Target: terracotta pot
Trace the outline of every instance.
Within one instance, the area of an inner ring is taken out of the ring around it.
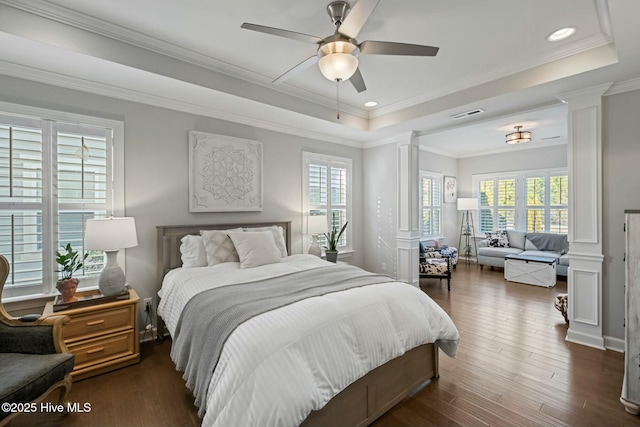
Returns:
[[[73,278],[68,279],[61,279],[57,281],[56,286],[57,290],[61,293],[61,298],[59,302],[73,302],[77,301],[77,297],[75,295],[77,288],[79,284],[79,279]]]

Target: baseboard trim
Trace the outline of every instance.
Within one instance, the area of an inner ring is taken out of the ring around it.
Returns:
[[[614,337],[606,336],[604,336],[604,341],[606,349],[622,353],[624,353],[625,349],[625,341],[622,339]]]
[[[575,343],[602,350],[606,350],[603,337],[595,336],[573,331],[570,328],[568,332],[567,331],[566,341]]]

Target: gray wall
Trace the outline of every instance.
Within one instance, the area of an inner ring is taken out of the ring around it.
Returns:
[[[125,121],[125,215],[135,216],[139,245],[126,251],[126,273],[128,282],[136,289],[141,298],[156,296],[156,225],[196,224],[282,220],[292,220],[292,253],[302,253],[302,151],[309,151],[351,158],[353,163],[353,209],[351,226],[354,252],[348,262],[362,267],[364,259],[363,252],[363,166],[361,149],[269,131],[245,125],[79,92],[4,76],[0,76],[0,97],[2,101]],[[188,213],[188,133],[190,129],[262,141],[264,154],[264,210],[260,212],[209,213]],[[38,300],[30,308],[31,313],[45,303]]]
[[[421,171],[426,171],[440,173],[446,176],[450,176],[457,177],[458,173],[458,161],[454,158],[429,152],[424,150],[420,150],[420,154],[419,163]],[[458,246],[458,236],[460,224],[457,220],[457,207],[456,203],[443,203],[442,215],[443,223],[443,234],[445,238],[443,243],[450,246]]]
[[[603,275],[603,335],[621,339],[624,339],[624,250],[625,240],[623,229],[625,209],[640,209],[640,192],[638,184],[640,180],[640,138],[638,134],[638,120],[640,109],[640,90],[609,96],[603,98],[603,138],[602,142],[603,198],[603,252],[604,256]]]
[[[397,144],[388,144],[364,150],[363,156],[364,194],[364,210],[367,214],[364,218],[364,248],[365,246],[364,268],[373,272],[389,274],[392,278],[396,276],[396,243],[397,221]]]
[[[472,197],[472,191],[473,175],[504,172],[567,167],[567,147],[565,144],[540,148],[516,149],[512,152],[506,152],[458,159],[458,197]],[[478,231],[477,212],[473,212],[477,237],[480,233]],[[463,213],[459,211],[457,221],[461,225]],[[456,231],[456,239],[459,239],[460,227]]]
[[[364,241],[365,249],[364,267],[368,270],[380,273],[385,273],[395,277],[397,270],[396,236],[397,232],[397,176],[398,172],[397,147],[395,143],[364,149],[364,185],[365,189],[364,204],[364,212],[374,213],[365,217]],[[440,173],[447,176],[456,176],[457,166],[457,161],[453,158],[420,150],[419,157],[419,170]],[[444,244],[457,245],[456,203],[448,203],[443,205],[443,231],[445,238]]]
[[[541,169],[567,167],[567,147],[565,144],[541,148],[521,149],[517,149],[512,152],[506,152],[472,157],[462,158],[458,160],[458,197],[472,197],[472,181],[473,175],[479,174]]]

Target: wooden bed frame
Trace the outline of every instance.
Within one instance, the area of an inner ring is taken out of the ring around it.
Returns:
[[[305,427],[320,426],[366,426],[370,424],[403,399],[438,377],[438,348],[433,342],[417,347],[373,370],[350,385],[332,399],[320,410],[312,412],[301,425]],[[157,291],[161,288],[164,275],[170,270],[181,266],[180,241],[187,234],[199,235],[200,230],[228,229],[240,227],[247,228],[263,227],[277,225],[284,228],[288,254],[291,254],[291,222],[272,222],[268,223],[191,225],[181,226],[157,226],[157,252],[158,256],[157,275],[158,280]],[[163,341],[165,334],[165,323],[158,315],[156,341]]]

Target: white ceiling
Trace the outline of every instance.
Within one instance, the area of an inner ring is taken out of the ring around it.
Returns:
[[[327,0],[248,0],[238,1],[184,0],[177,2],[150,0],[34,0],[30,1],[0,0],[0,73],[261,126],[266,128],[361,146],[372,145],[415,130],[426,149],[457,157],[566,142],[566,111],[556,95],[606,82],[623,82],[640,77],[640,31],[633,18],[640,15],[638,0],[381,0],[358,37],[358,41],[377,40],[440,46],[437,57],[359,56],[360,68],[368,89],[359,95],[349,83],[340,85],[341,119],[336,120],[336,84],[325,79],[315,66],[276,86],[270,81],[316,52],[313,45],[239,28],[243,21],[325,37],[334,31],[326,10]],[[503,136],[519,124],[533,133],[533,143],[522,147],[505,147]],[[568,25],[577,26],[576,36],[553,44],[544,39],[552,31]],[[450,116],[478,107],[487,112],[455,121]],[[363,107],[369,99],[379,102],[376,108]]]

